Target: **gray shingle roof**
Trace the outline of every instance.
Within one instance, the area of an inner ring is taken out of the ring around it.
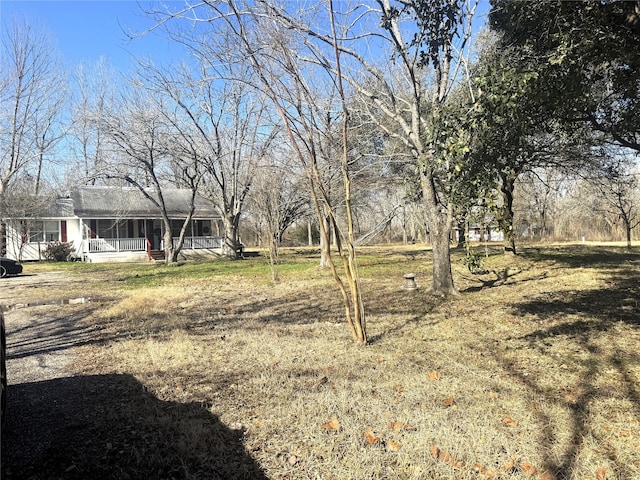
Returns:
[[[127,187],[123,188],[103,186],[84,186],[75,188],[68,199],[58,199],[64,203],[68,200],[73,204],[73,215],[83,218],[159,218],[161,209],[137,188]],[[191,193],[189,189],[163,189],[162,193],[169,216],[177,218],[185,217],[188,212]],[[212,203],[201,197],[196,197],[196,205],[195,218],[217,218],[218,215]],[[159,193],[149,190],[148,194],[157,201]]]

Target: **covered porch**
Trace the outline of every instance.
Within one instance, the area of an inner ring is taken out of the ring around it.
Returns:
[[[128,261],[158,259],[164,253],[164,223],[159,219],[90,219],[82,221],[83,238],[80,250],[82,259],[93,262],[100,261],[114,261],[118,258]],[[209,219],[193,219],[188,226],[184,239],[182,249],[185,253],[193,250],[208,251],[219,254],[222,248],[223,240],[219,234],[220,227],[216,221]],[[173,220],[171,226],[172,241],[177,244],[184,220]]]

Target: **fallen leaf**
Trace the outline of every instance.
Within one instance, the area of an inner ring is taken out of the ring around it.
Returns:
[[[379,443],[381,440],[381,438],[375,435],[372,430],[371,428],[367,428],[364,433],[365,439],[367,443],[367,444],[372,445]]]
[[[519,425],[519,422],[511,417],[509,416],[508,416],[503,419],[503,423],[508,426],[511,427],[515,427]]]
[[[489,393],[489,397],[492,399],[496,399],[500,396],[499,395],[498,393],[494,391],[490,391]]]
[[[404,391],[404,387],[401,385],[397,385],[395,388],[396,391],[398,392],[402,392]]]
[[[414,428],[410,423],[406,423],[404,426],[404,430],[408,431],[412,431],[415,430],[415,426]]]
[[[336,431],[340,429],[341,427],[340,422],[336,419],[338,418],[332,417],[334,418],[328,419],[324,424],[323,422],[322,427],[326,430],[332,431]]]
[[[429,373],[427,376],[429,380],[434,381],[438,381],[440,380],[440,376],[439,372],[434,370],[434,371],[429,372]]]
[[[533,476],[537,474],[537,469],[529,462],[525,461],[520,463],[520,468],[523,472]]]
[[[540,480],[556,480],[556,475],[551,472],[547,470],[548,471],[543,472],[540,477]]]
[[[450,406],[454,405],[455,401],[453,396],[450,396],[443,401],[443,405],[446,407],[450,407]]]
[[[295,466],[295,465],[298,461],[298,459],[296,455],[292,455],[288,457],[288,462],[290,466]]]
[[[503,470],[508,473],[510,473],[514,471],[516,463],[516,459],[517,458],[513,457],[511,459],[506,462],[503,466]]]
[[[483,465],[480,463],[475,463],[471,471],[477,474],[481,473],[485,470]]]
[[[434,444],[431,448],[431,456],[436,459],[439,457],[440,451],[439,447],[435,445]]]
[[[568,394],[564,397],[566,401],[573,404],[577,403],[578,399],[575,394]]]
[[[531,401],[531,406],[532,410],[536,411],[540,410],[540,406],[539,402],[534,402],[536,401],[532,402]]]
[[[450,453],[446,451],[440,451],[439,455],[438,456],[438,460],[445,463],[449,463],[452,462],[452,457]]]
[[[607,480],[607,476],[606,472],[604,468],[600,467],[596,472],[596,480]]]
[[[626,430],[621,430],[619,433],[620,436],[622,436],[626,437],[631,435],[631,430],[624,429]]]
[[[389,440],[390,441],[386,441],[386,446],[387,450],[393,452],[397,452],[401,447],[401,445],[395,441]]]
[[[482,478],[491,479],[496,478],[497,475],[496,471],[489,469],[482,472],[484,473],[484,477]]]
[[[403,426],[402,422],[397,421],[393,422],[394,421],[389,421],[387,425],[389,430],[393,430],[395,432],[399,432],[403,427]]]

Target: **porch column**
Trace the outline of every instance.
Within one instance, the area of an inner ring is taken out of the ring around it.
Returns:
[[[117,248],[116,246],[116,251],[120,252],[120,244],[119,229],[120,221],[119,219],[115,219],[116,237],[116,242]]]

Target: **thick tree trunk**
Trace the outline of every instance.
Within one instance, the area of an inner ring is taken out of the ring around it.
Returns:
[[[238,235],[238,215],[228,214],[223,216],[224,231],[225,231],[223,246],[223,256],[233,260],[238,259],[238,248],[239,244]]]
[[[458,293],[454,286],[451,267],[450,256],[450,245],[449,232],[443,229],[436,234],[432,234],[433,266],[433,283],[430,291],[434,294],[446,296],[447,295],[454,295]]]
[[[165,220],[164,223],[165,230],[163,235],[165,255],[165,263],[175,263],[177,260],[177,253],[173,245],[173,241],[170,222]]]
[[[427,219],[429,223],[429,230],[432,246],[433,266],[432,285],[428,292],[436,295],[445,296],[458,294],[453,281],[450,256],[450,237],[452,221],[452,214],[451,207],[444,206],[439,199],[431,171],[424,167],[421,176],[421,183]],[[423,165],[429,165],[425,161]]]

